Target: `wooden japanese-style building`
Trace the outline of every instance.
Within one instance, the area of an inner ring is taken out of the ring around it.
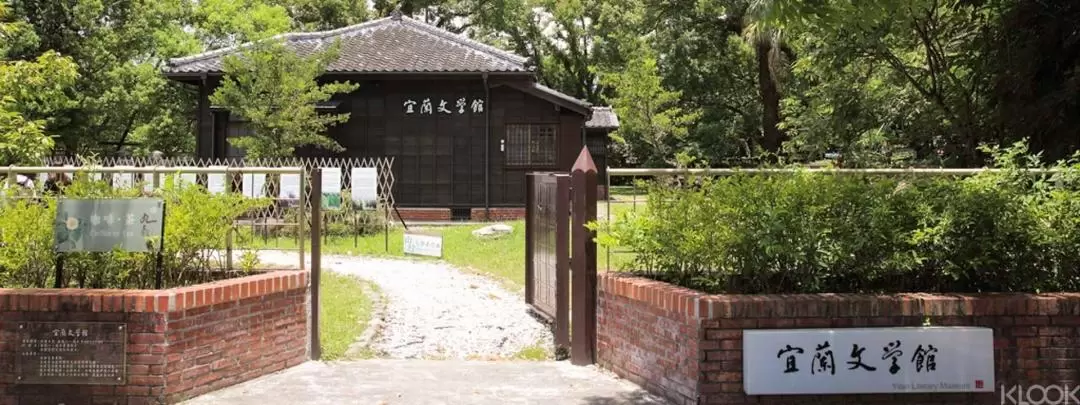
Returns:
[[[346,149],[338,153],[306,147],[297,156],[393,157],[394,197],[399,207],[425,218],[476,217],[478,211],[496,217],[516,217],[523,213],[527,171],[568,171],[583,145],[588,145],[600,167],[604,165],[608,132],[619,125],[610,108],[597,107],[539,84],[534,69],[522,57],[396,13],[392,16],[330,31],[284,34],[279,37],[300,55],[308,55],[337,40],[340,44],[340,56],[329,65],[321,80],[357,82],[359,89],[317,107],[326,111],[351,113],[348,121],[331,128],[328,133]],[[244,152],[230,146],[225,139],[247,132],[243,119],[210,105],[209,98],[223,76],[223,56],[243,50],[243,45],[171,60],[163,73],[171,79],[199,87],[197,156],[208,158],[240,158]]]

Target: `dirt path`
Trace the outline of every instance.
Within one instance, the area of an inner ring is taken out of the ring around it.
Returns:
[[[503,288],[496,282],[485,277],[464,273],[445,263],[432,261],[324,255],[322,261],[324,269],[344,274],[354,275],[375,283],[383,293],[384,308],[372,349],[385,357],[400,359],[499,359],[512,358],[524,349],[540,347],[550,353],[552,340],[550,330],[530,315],[522,297]],[[297,261],[293,252],[260,252],[260,260],[269,263],[291,264]]]

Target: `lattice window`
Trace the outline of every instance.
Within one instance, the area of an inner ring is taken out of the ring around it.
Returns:
[[[508,125],[507,129],[505,150],[506,164],[510,166],[551,166],[556,164],[556,126],[552,124],[520,124],[516,125]]]

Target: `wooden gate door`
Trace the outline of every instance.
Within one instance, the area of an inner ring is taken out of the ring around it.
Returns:
[[[569,298],[570,278],[569,270],[570,252],[570,175],[566,173],[530,173],[527,178],[526,259],[526,303],[553,325],[556,348],[570,348]]]

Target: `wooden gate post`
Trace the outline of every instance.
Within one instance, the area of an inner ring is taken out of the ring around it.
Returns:
[[[320,360],[322,356],[320,322],[321,248],[322,214],[321,210],[322,198],[322,170],[316,166],[309,169],[305,168],[302,177],[310,173],[311,179],[311,185],[309,202],[311,206],[310,229],[311,250],[310,255],[310,313],[310,343],[309,352],[311,360]],[[308,209],[301,203],[299,209],[302,211]],[[302,232],[303,226],[297,231]],[[301,193],[308,191],[301,189]],[[303,221],[302,214],[299,219]]]
[[[571,239],[573,247],[571,259],[572,287],[571,297],[572,303],[571,363],[575,365],[589,365],[595,363],[596,337],[597,278],[595,233],[586,226],[596,220],[597,190],[597,169],[588,151],[584,146],[572,169],[571,182],[573,198],[572,205],[573,222]]]
[[[535,226],[535,219],[539,205],[537,201],[535,186],[536,182],[535,177],[537,173],[526,173],[526,207],[525,230],[526,243],[525,254],[525,302],[529,305],[535,305],[534,296],[536,287],[534,280],[534,266],[533,259],[534,253],[533,249]]]

